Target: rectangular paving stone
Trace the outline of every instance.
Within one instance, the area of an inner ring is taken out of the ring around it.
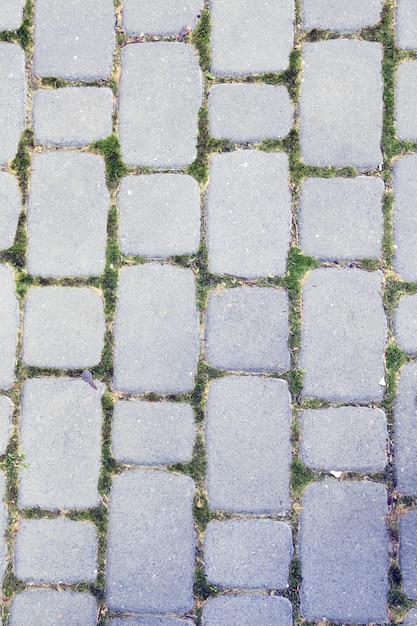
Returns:
[[[302,497],[302,509],[300,515],[299,548],[302,575],[301,590],[301,616],[308,620],[315,621],[327,620],[361,624],[373,622],[380,624],[388,621],[387,603],[389,558],[388,553],[388,538],[385,517],[387,513],[387,491],[383,485],[366,481],[356,482],[342,482],[327,480],[307,486]]]
[[[303,74],[299,106],[301,153],[304,163],[319,166],[341,166],[351,165],[364,169],[377,167],[382,161],[381,142],[382,120],[382,77],[381,72],[382,50],[379,43],[349,39],[336,39],[336,40],[308,43],[303,46]]]
[[[213,156],[210,161],[210,175],[207,196],[206,218],[209,271],[221,275],[225,274],[239,276],[245,278],[256,278],[269,275],[285,276],[286,270],[286,263],[291,234],[291,195],[288,183],[288,157],[283,153],[266,153],[259,151],[242,150]]]
[[[414,0],[396,0],[396,14],[395,23],[397,44],[399,48],[411,50],[417,48],[417,7]]]
[[[10,399],[6,396],[0,396],[0,454],[5,454],[11,432],[12,416],[12,404]]]
[[[199,331],[194,276],[192,270],[154,263],[149,263],[144,265],[123,268],[120,272],[116,313],[114,328],[114,387],[120,391],[129,391],[136,394],[151,390],[160,393],[179,393],[191,391],[194,386],[199,348]]]
[[[163,617],[161,618],[140,618],[136,619],[122,618],[115,618],[110,620],[109,626],[194,626],[194,622],[188,619],[167,618]]]
[[[28,467],[23,467],[20,472],[18,505],[22,508],[38,507],[51,510],[60,509],[83,509],[97,506],[100,502],[98,487],[101,457],[101,441],[102,411],[100,399],[104,389],[104,384],[96,381],[98,390],[94,390],[81,379],[49,378],[28,379],[23,386],[20,431],[20,444]]]
[[[127,471],[114,477],[110,493],[106,591],[107,605],[110,610],[122,612],[151,613],[166,614],[170,613],[183,614],[193,607],[193,588],[195,537],[192,514],[192,506],[194,494],[194,481],[188,476],[152,470]]]
[[[58,625],[67,626],[95,626],[97,622],[97,604],[95,598],[90,594],[64,590],[58,591],[44,588],[42,589],[30,589],[14,596],[11,604],[9,626],[21,626],[31,624],[42,624],[42,626],[54,626]]]
[[[415,115],[415,111],[417,106],[417,61],[408,61],[400,64],[397,71],[396,78],[396,124],[397,136],[400,140],[417,141],[417,124]]]
[[[0,166],[7,166],[9,160],[13,158],[17,150],[19,140],[25,126],[26,104],[27,93],[25,71],[25,59],[23,51],[18,44],[0,42],[0,117],[1,121],[0,128]]]
[[[377,23],[380,19],[383,0],[340,0],[336,3],[332,0],[302,0],[301,9],[302,26],[304,30],[317,29],[321,29],[334,31],[342,33],[352,33]]]
[[[417,249],[415,245],[417,233],[417,154],[411,154],[395,160],[393,168],[394,214],[394,254],[393,263],[394,271],[398,273],[401,279],[405,281],[417,282]]]
[[[19,321],[19,306],[15,291],[14,275],[13,268],[5,265],[0,265],[0,317],[1,321],[0,328],[0,389],[7,389],[12,387],[14,382],[14,373],[16,357],[16,346]]]
[[[381,289],[382,273],[348,268],[320,268],[312,271],[307,277],[303,285],[302,302],[302,326],[300,360],[300,368],[305,370],[302,393],[303,397],[314,397],[336,402],[378,402],[382,400],[384,388],[380,381],[384,378],[384,351],[387,335],[387,325],[381,297]]]
[[[174,42],[153,42],[127,45],[122,49],[119,106],[119,132],[122,155],[125,162],[132,166],[149,166],[155,168],[179,169],[188,165],[197,157],[198,112],[202,101],[202,77],[195,48],[189,44]]]
[[[16,179],[11,173],[1,171],[0,174],[0,221],[2,225],[0,232],[0,250],[5,250],[12,247],[17,227],[19,215],[21,210],[21,198]]]
[[[417,531],[417,510],[412,510],[399,517],[399,530],[400,534],[399,551],[399,564],[401,569],[403,589],[407,597],[412,600],[417,600],[417,545],[416,541]]]
[[[269,626],[292,626],[292,607],[290,601],[286,598],[275,596],[253,595],[238,595],[228,594],[213,598],[209,598],[203,608],[203,622],[204,626],[219,626],[225,624],[228,626],[252,626],[256,625]]]
[[[417,355],[417,295],[407,295],[400,298],[394,314],[394,318],[393,322],[395,339],[399,347],[408,354]]]
[[[201,11],[204,6],[204,0],[143,0],[139,3],[135,0],[125,0],[123,8],[122,21],[123,28],[128,36],[152,35],[167,36],[178,35],[184,26],[188,26],[193,30],[197,25]]]
[[[397,484],[396,487],[399,492],[417,497],[417,404],[416,400],[417,394],[417,363],[408,363],[400,371],[397,394],[395,401],[394,408],[395,440],[395,452]]]
[[[23,11],[25,4],[25,0],[0,0],[0,31],[14,30],[18,29],[22,21]]]
[[[211,510],[221,509],[239,513],[285,513],[290,506],[289,493],[289,480],[291,456],[290,433],[291,411],[290,407],[291,399],[286,381],[248,376],[229,376],[210,383],[207,402],[205,433],[207,452],[206,486]]]
[[[0,535],[1,539],[0,546],[0,581],[1,583],[4,575],[7,563],[7,555],[6,532],[8,521],[8,511],[6,507],[4,498],[6,494],[6,478],[4,472],[0,472]]]

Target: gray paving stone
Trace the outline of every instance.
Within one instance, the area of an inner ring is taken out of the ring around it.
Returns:
[[[9,398],[5,396],[0,396],[0,454],[4,454],[10,437],[11,432],[12,414],[12,404]]]
[[[300,446],[301,459],[306,466],[312,469],[328,471],[341,471],[374,472],[383,470],[387,462],[387,427],[385,413],[379,409],[351,406],[316,410],[303,410],[300,416],[301,435]]]
[[[417,355],[417,295],[408,295],[401,298],[398,303],[394,316],[394,332],[396,341],[399,347],[405,352],[413,355]]]
[[[7,389],[13,387],[14,377],[14,372],[16,357],[16,350],[17,334],[19,322],[19,306],[15,292],[14,275],[13,268],[5,265],[0,265],[0,317],[1,321],[0,328],[0,389]]]
[[[86,593],[80,593],[66,590],[62,591],[57,591],[50,589],[30,589],[17,595],[12,599],[9,622],[9,626],[26,626],[30,624],[37,624],[45,626],[96,626],[97,605],[94,597]]]
[[[412,600],[417,600],[417,546],[416,542],[417,528],[417,510],[412,510],[399,517],[400,542],[399,547],[399,564],[401,569],[403,588],[406,595]]]
[[[292,626],[292,607],[290,601],[286,598],[274,596],[252,595],[225,595],[214,598],[209,598],[203,609],[203,626],[243,626],[254,626],[255,624],[265,626]]]
[[[0,535],[1,539],[0,548],[0,582],[2,582],[6,567],[7,548],[5,536],[6,531],[8,522],[8,512],[4,500],[5,495],[6,491],[6,478],[4,473],[0,471]]]
[[[110,199],[105,180],[105,168],[104,161],[100,156],[74,151],[57,151],[35,154],[32,160],[27,222],[28,234],[27,267],[30,274],[49,277],[92,276],[101,274],[104,270],[107,233],[107,217]]]
[[[36,0],[34,19],[34,75],[43,77],[54,76],[74,81],[82,80],[90,81],[108,78],[111,74],[115,44],[115,24],[114,5],[112,0],[101,0],[98,12],[96,0],[42,0]]]
[[[113,95],[111,89],[100,87],[66,87],[58,89],[37,89],[34,94],[32,109],[32,118],[36,143],[45,145],[66,146],[84,146],[96,140],[105,138],[112,133]]]
[[[109,621],[109,626],[194,626],[194,622],[188,619],[164,618],[146,618],[132,619],[116,618]]]
[[[288,156],[282,153],[276,154],[243,150],[232,153],[219,154],[212,157],[210,163],[210,180],[207,195],[207,241],[209,260],[209,271],[216,274],[227,274],[250,278],[256,278],[267,275],[285,276],[286,270],[286,263],[291,234],[291,195],[288,183]]]
[[[394,250],[393,267],[402,280],[417,282],[417,250],[415,244],[417,233],[417,154],[410,154],[395,161],[393,169],[394,211]]]
[[[394,407],[395,441],[396,469],[397,483],[396,487],[399,492],[411,495],[417,498],[417,403],[416,399],[417,395],[417,363],[411,363],[405,365],[400,371],[400,376],[398,384],[398,389]]]
[[[21,469],[20,476],[18,504],[22,508],[40,507],[51,510],[60,509],[84,509],[99,505],[98,481],[101,458],[101,439],[102,411],[100,399],[105,385],[95,380],[98,390],[94,390],[81,379],[49,378],[28,379],[23,385],[20,437],[21,448],[28,466]]]
[[[210,91],[208,99],[209,124],[210,134],[217,138],[226,138],[238,143],[251,142],[258,142],[268,138],[278,139],[287,135],[292,125],[294,112],[286,87],[263,84],[252,84],[236,83],[234,84],[221,84],[213,85]]]
[[[402,49],[417,49],[417,7],[414,0],[397,0],[396,5],[396,17],[395,21],[397,44]]]
[[[210,384],[207,401],[205,433],[207,452],[206,486],[211,510],[221,509],[239,513],[285,513],[290,506],[289,487],[291,452],[290,440],[291,400],[286,381],[275,379],[265,379],[257,377],[228,376]]]
[[[417,610],[416,608],[412,608],[406,615],[404,619],[403,620],[403,626],[417,626]]]
[[[200,241],[200,191],[196,180],[189,175],[167,174],[127,176],[122,180],[117,199],[119,214],[119,241],[121,249],[125,254],[161,258],[196,252]]]
[[[6,166],[9,160],[15,156],[20,138],[25,125],[26,99],[27,94],[25,72],[25,59],[23,51],[18,44],[0,42],[0,118],[2,122],[0,126],[0,166]]]
[[[387,603],[389,558],[388,553],[388,539],[385,517],[387,513],[387,491],[383,485],[366,481],[356,482],[339,482],[332,479],[307,486],[304,492],[300,517],[299,545],[302,575],[301,592],[301,615],[308,620],[327,620],[362,624],[373,622],[380,624],[388,621]]]
[[[290,526],[282,522],[267,519],[255,520],[210,521],[207,527],[204,539],[204,559],[206,576],[209,582],[222,587],[227,587],[249,589],[264,588],[273,589],[281,589],[288,585],[288,577],[289,567],[293,552],[292,536]]]
[[[191,460],[195,440],[196,430],[193,413],[191,405],[183,403],[163,402],[153,403],[141,401],[119,401],[115,406],[112,425],[112,449],[114,458],[120,462],[144,465],[161,465],[179,462],[187,462]]]
[[[303,75],[299,106],[300,124],[301,156],[306,164],[321,166],[342,166],[351,165],[365,169],[377,167],[382,161],[381,142],[382,120],[382,81],[381,70],[382,50],[379,43],[349,39],[336,40],[308,43],[303,46]]]
[[[5,250],[11,247],[13,244],[21,208],[21,198],[16,179],[13,175],[7,172],[0,172],[0,221],[2,225],[0,233],[0,250]]]
[[[289,64],[289,57],[293,43],[294,4],[292,0],[266,0],[261,4],[255,6],[251,0],[210,0],[211,17],[212,21],[211,40],[212,63],[211,70],[213,74],[236,76],[272,72],[279,72],[287,68]]]
[[[14,550],[14,572],[18,579],[28,582],[45,583],[56,583],[94,582],[97,572],[97,533],[94,525],[89,522],[74,521],[64,518],[57,519],[38,519],[22,520],[19,524],[15,539]]]
[[[18,29],[22,21],[23,11],[25,4],[25,0],[0,0],[0,31],[13,30]]]
[[[119,132],[122,155],[127,165],[177,169],[190,164],[197,156],[196,146],[198,126],[198,113],[202,98],[202,76],[195,48],[189,44],[174,42],[153,42],[127,45],[122,49],[119,106]]]
[[[122,22],[123,27],[128,36],[138,36],[142,34],[163,36],[178,35],[184,26],[189,26],[192,30],[196,27],[201,11],[204,6],[204,0],[143,0],[139,3],[135,0],[125,0],[123,9]]]
[[[351,260],[366,258],[379,258],[382,253],[383,224],[382,203],[384,184],[381,178],[360,176],[352,179],[340,178],[309,178],[303,182],[299,205],[298,216],[300,246],[305,254],[316,257],[322,261]]]
[[[161,393],[181,393],[193,390],[196,372],[199,347],[199,331],[194,278],[192,270],[154,263],[149,263],[144,265],[123,268],[120,272],[116,316],[114,327],[114,387],[120,391],[129,391],[133,393],[142,393],[149,390]]]
[[[95,290],[85,287],[71,287],[50,286],[46,287],[33,287],[28,290],[24,311],[23,330],[22,360],[24,364],[38,367],[71,368],[83,368],[97,365],[100,361],[104,343],[105,323],[102,297]]]
[[[306,278],[303,288],[303,319],[300,358],[300,368],[305,370],[302,395],[338,402],[377,402],[382,400],[384,387],[381,383],[384,376],[384,362],[383,357],[387,334],[387,325],[381,297],[382,273],[348,268],[319,268],[311,272]]]
[[[111,611],[167,614],[172,613],[182,614],[190,610],[193,604],[193,588],[195,537],[192,514],[192,506],[194,494],[194,481],[188,476],[152,470],[136,470],[122,473],[114,478],[110,494],[109,509],[109,526],[106,588],[107,606]]]
[[[206,361],[215,367],[237,371],[256,372],[282,372],[290,368],[290,356],[288,348],[288,302],[287,293],[282,289],[250,287],[224,289],[219,292],[213,292],[209,297],[206,320]]]
[[[400,140],[417,141],[417,123],[415,117],[415,112],[417,105],[417,61],[402,62],[398,68],[396,78],[396,123],[397,135]]]
[[[344,33],[352,33],[376,23],[380,20],[383,0],[339,0],[336,5],[333,0],[302,0],[301,7],[302,26],[306,31],[314,28],[323,29]]]

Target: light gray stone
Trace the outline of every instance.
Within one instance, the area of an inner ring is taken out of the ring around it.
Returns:
[[[142,0],[140,3],[135,0],[125,0],[123,9],[122,22],[123,27],[128,36],[138,36],[142,34],[163,36],[178,35],[184,26],[189,26],[192,30],[196,27],[200,13],[204,6],[204,0]]]
[[[394,250],[393,267],[403,281],[417,282],[417,250],[415,244],[417,233],[417,154],[410,154],[395,161],[393,169],[394,211]]]
[[[104,270],[107,233],[107,219],[110,197],[106,186],[104,160],[96,155],[73,151],[55,151],[35,154],[32,160],[27,222],[28,234],[27,267],[30,274],[49,277],[92,276],[101,274]]]
[[[45,145],[66,146],[84,146],[96,140],[105,138],[112,133],[113,95],[111,89],[99,87],[66,87],[58,89],[37,89],[34,94],[32,109],[32,118],[36,143]]]
[[[399,564],[401,569],[403,588],[406,596],[412,600],[417,600],[417,545],[416,541],[417,531],[417,510],[412,510],[399,517],[400,542],[399,547]]]
[[[120,248],[125,254],[161,258],[196,252],[200,239],[200,191],[196,180],[189,175],[167,174],[127,176],[122,180],[117,199],[119,214],[119,236]]]
[[[119,618],[111,619],[108,626],[194,626],[194,622],[188,619],[184,619],[168,618],[163,617],[161,618],[142,618],[134,619],[136,618],[129,619]]]
[[[44,626],[81,626],[96,626],[97,605],[94,597],[86,593],[81,593],[65,590],[57,591],[50,589],[30,589],[13,597],[10,611],[9,626],[25,626],[29,624],[38,624]]]
[[[276,154],[243,150],[232,153],[214,155],[211,159],[206,211],[207,235],[207,243],[209,259],[209,271],[216,274],[226,274],[240,276],[246,278],[256,278],[267,275],[285,276],[286,270],[286,263],[291,234],[291,195],[288,183],[288,156],[282,153]]]
[[[292,0],[267,0],[255,6],[251,0],[210,0],[211,17],[212,21],[211,40],[212,63],[211,70],[213,74],[235,76],[272,72],[279,72],[287,68],[289,64],[289,57],[293,43],[294,4]]]
[[[49,378],[28,379],[23,386],[20,432],[20,443],[28,467],[21,467],[18,503],[21,508],[39,507],[51,510],[60,509],[83,509],[97,506],[100,502],[98,487],[101,457],[101,439],[102,411],[100,399],[104,389],[104,384],[96,381],[98,390],[94,390],[81,379]]]
[[[397,394],[394,406],[395,444],[395,462],[397,481],[396,489],[401,493],[407,494],[417,497],[417,363],[408,363],[400,371]]]
[[[254,626],[255,624],[265,626],[292,626],[292,607],[290,601],[286,598],[274,596],[254,595],[228,595],[230,594],[208,599],[203,609],[203,626],[222,626],[226,624],[229,626]]]
[[[109,78],[112,68],[115,39],[115,22],[114,5],[112,0],[101,0],[98,12],[96,0],[36,0],[34,20],[34,75],[44,77],[55,76],[71,81],[83,80],[90,81]]]
[[[141,401],[120,401],[115,405],[112,427],[112,449],[114,458],[120,462],[144,465],[161,465],[179,462],[187,462],[191,460],[194,444],[196,431],[192,407],[188,404],[183,403],[163,402],[153,403]]]
[[[397,135],[400,140],[417,141],[417,125],[415,113],[417,106],[417,61],[402,62],[398,68],[396,78],[396,123]]]
[[[199,347],[199,333],[194,276],[192,270],[154,263],[124,268],[120,272],[116,313],[114,328],[114,386],[117,390],[135,393],[142,393],[149,390],[161,393],[181,393],[193,390],[196,372]]]
[[[288,585],[288,577],[289,567],[293,552],[291,528],[287,523],[266,519],[256,520],[211,521],[207,526],[204,539],[204,559],[206,576],[209,582],[222,587],[253,589],[260,588],[281,589]]]
[[[0,0],[0,31],[14,30],[18,29],[22,21],[23,11],[25,4],[25,0]]]
[[[387,335],[387,325],[381,297],[382,279],[382,272],[368,272],[353,268],[320,268],[312,271],[304,282],[302,298],[302,327],[300,361],[300,368],[305,370],[302,395],[338,402],[378,402],[382,400],[384,389],[383,383],[384,373],[384,351]]]
[[[417,7],[414,0],[397,0],[396,5],[396,17],[395,21],[397,44],[401,49],[417,49]]]
[[[7,389],[13,387],[16,356],[16,350],[17,336],[19,321],[19,307],[17,298],[15,294],[14,273],[12,267],[0,265],[0,317],[1,321],[0,328],[0,389]]]
[[[17,578],[26,582],[47,583],[57,583],[94,582],[97,572],[97,533],[94,525],[89,522],[73,521],[62,517],[57,519],[38,519],[22,520],[19,524],[15,539],[14,550],[14,572]]]
[[[379,409],[350,406],[317,410],[304,410],[300,416],[301,435],[300,446],[300,453],[303,463],[311,469],[330,471],[334,470],[339,471],[374,472],[383,470],[387,462],[387,427],[385,413]]]
[[[235,371],[256,372],[282,372],[290,368],[290,354],[288,348],[288,295],[283,289],[251,287],[240,287],[213,292],[209,297],[206,320],[206,358],[208,363],[216,367]]]
[[[417,626],[417,610],[416,608],[412,608],[406,615],[402,623],[403,625],[404,626]]]
[[[15,155],[20,137],[25,125],[26,105],[26,98],[27,94],[25,72],[25,59],[23,51],[18,44],[0,42],[0,117],[1,121],[0,128],[0,166],[6,166]]]
[[[372,622],[380,624],[388,621],[387,603],[389,558],[388,553],[388,538],[385,517],[387,513],[387,491],[383,485],[366,481],[356,482],[339,482],[332,479],[307,486],[304,492],[300,517],[299,546],[302,573],[301,592],[301,614],[305,619],[315,621],[327,620],[361,624]]]
[[[365,169],[377,167],[382,161],[381,143],[382,121],[382,78],[381,71],[382,49],[379,43],[349,39],[336,39],[336,40],[308,43],[303,46],[303,74],[299,106],[301,153],[303,161],[307,164],[319,166],[343,166],[350,165]]]
[[[182,614],[190,610],[193,604],[193,588],[195,537],[192,514],[192,506],[194,494],[194,481],[188,476],[152,470],[136,470],[122,473],[114,478],[110,494],[106,590],[107,606],[111,611],[166,614],[171,613]]]
[[[0,172],[0,222],[2,226],[0,233],[0,250],[5,250],[11,247],[14,240],[21,208],[21,198],[17,182],[14,176],[7,172]]]
[[[380,19],[383,0],[340,0],[336,3],[332,0],[302,0],[301,7],[302,26],[306,31],[314,28],[334,31],[342,33],[352,33],[377,23]]]
[[[229,139],[238,143],[251,142],[258,142],[268,138],[278,139],[287,135],[292,125],[294,112],[287,89],[281,86],[262,84],[252,84],[237,83],[233,84],[219,84],[212,86],[208,99],[209,125],[210,133],[213,137]]]
[[[394,315],[394,332],[396,341],[399,347],[405,352],[413,355],[417,355],[417,295],[408,295],[403,297],[399,300],[397,308]]]
[[[83,368],[98,365],[104,345],[105,322],[102,297],[95,290],[85,287],[70,287],[50,286],[48,287],[33,287],[28,290],[24,311],[23,330],[22,360],[24,364],[38,367],[71,368]]]
[[[11,432],[12,416],[12,404],[10,400],[7,396],[0,396],[0,454],[5,454]]]
[[[8,511],[6,507],[4,499],[6,494],[6,478],[4,473],[0,471],[0,539],[1,537],[0,546],[0,581],[1,583],[5,572],[7,561],[7,555],[6,532],[8,521]]]
[[[306,255],[316,257],[322,261],[351,260],[366,258],[379,258],[382,253],[383,224],[382,201],[384,184],[381,178],[360,176],[355,178],[310,178],[303,181],[299,205],[298,216],[299,238],[301,248]]]
[[[290,435],[291,413],[291,399],[286,381],[248,376],[230,376],[211,383],[207,400],[205,433],[207,452],[206,484],[210,509],[221,509],[239,513],[285,513],[290,506],[289,487],[291,454]]]
[[[119,131],[122,156],[127,164],[133,166],[150,166],[154,168],[178,169],[191,163],[197,156],[198,111],[202,100],[202,77],[195,48],[189,44],[174,42],[152,42],[126,45],[122,50],[119,107]]]

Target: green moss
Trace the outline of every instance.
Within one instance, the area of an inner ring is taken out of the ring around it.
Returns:
[[[301,583],[302,575],[301,568],[301,564],[298,556],[294,556],[291,561],[289,569],[288,586],[283,592],[283,596],[289,599],[292,604],[294,616],[298,615],[300,602],[299,599],[299,588]]]
[[[25,129],[19,142],[17,152],[15,157],[11,163],[11,168],[16,174],[23,198],[24,203],[26,201],[30,171],[30,165],[31,153],[33,150],[35,145],[34,140],[34,135],[32,129]]]
[[[24,9],[22,22],[20,26],[17,30],[6,31],[0,32],[0,41],[18,43],[26,53],[30,53],[33,43],[33,25],[32,27],[33,19],[33,0],[27,0]]]
[[[16,268],[21,269],[25,266],[26,262],[27,230],[26,232],[26,216],[22,212],[19,218],[13,246],[7,250],[0,253],[0,263],[10,263]]]
[[[115,189],[123,176],[130,172],[129,168],[122,160],[120,145],[117,136],[113,134],[108,137],[108,138],[94,142],[88,147],[92,152],[101,154],[105,158],[106,174],[107,181],[110,189]]]
[[[194,585],[194,595],[201,601],[205,601],[210,597],[214,597],[218,595],[222,591],[218,587],[208,582],[204,572],[204,568],[195,568]]]
[[[211,31],[210,12],[206,9],[204,9],[201,14],[200,20],[198,26],[193,32],[191,38],[191,43],[196,47],[198,52],[200,65],[203,72],[209,72],[211,63],[210,54],[210,35]]]
[[[374,271],[378,270],[379,266],[379,261],[378,259],[368,258],[364,258],[366,259],[362,259],[359,263],[359,267],[360,267],[365,270],[370,271]]]
[[[302,53],[300,48],[294,48],[290,55],[290,61],[288,69],[281,74],[281,82],[287,86],[290,96],[295,103],[298,99],[301,85],[302,57]]]
[[[316,474],[303,465],[298,455],[293,455],[291,466],[291,473],[290,484],[292,493],[295,497],[299,498],[307,485],[315,480]]]
[[[385,355],[386,367],[386,389],[383,401],[381,407],[385,410],[389,424],[392,423],[393,415],[393,404],[395,399],[397,388],[397,375],[399,370],[406,361],[406,356],[394,342],[388,344]]]

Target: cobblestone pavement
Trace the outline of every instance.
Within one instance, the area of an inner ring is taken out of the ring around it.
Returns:
[[[0,538],[1,618],[3,626],[286,626],[320,622],[417,625],[417,3],[413,0],[98,0],[0,0]]]

